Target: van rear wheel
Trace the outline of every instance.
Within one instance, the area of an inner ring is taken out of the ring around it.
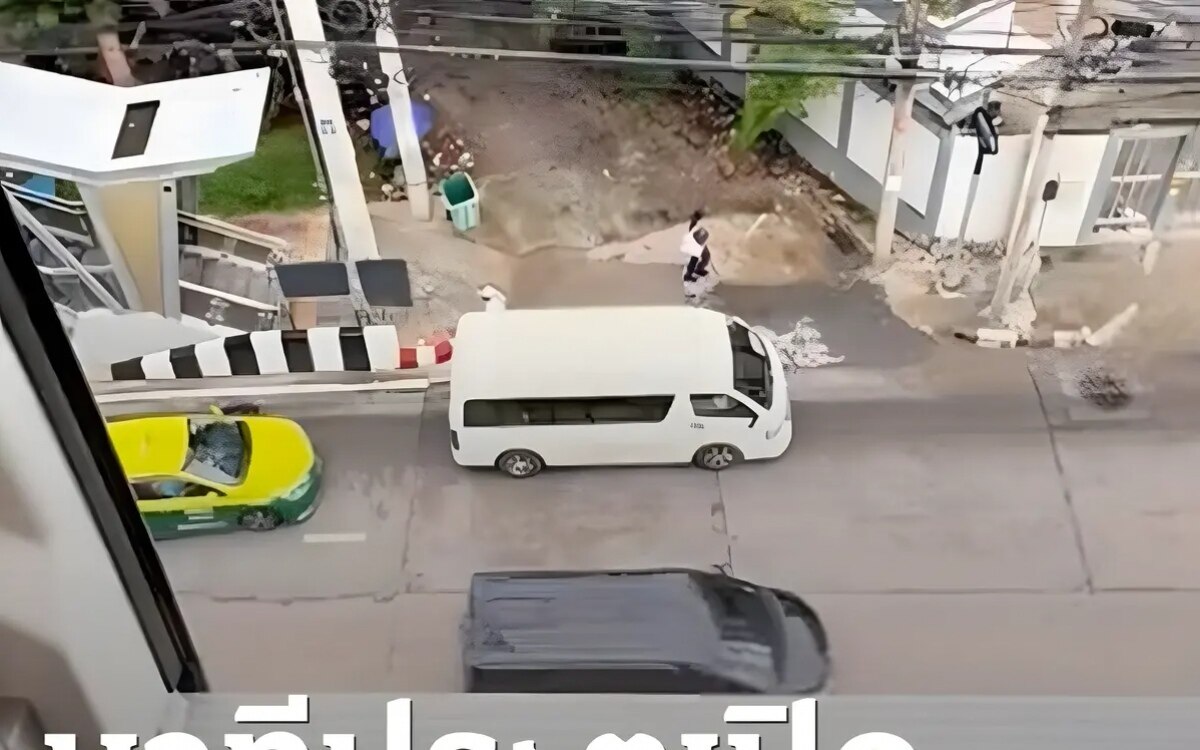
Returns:
[[[741,461],[743,457],[740,451],[734,446],[727,444],[713,444],[702,447],[696,452],[693,461],[699,467],[714,471],[721,471]]]
[[[515,478],[527,478],[538,474],[544,467],[544,461],[534,452],[522,449],[507,451],[500,456],[496,463],[497,468]]]

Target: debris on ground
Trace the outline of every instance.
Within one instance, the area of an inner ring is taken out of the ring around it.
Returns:
[[[430,132],[421,142],[421,149],[427,165],[428,177],[434,184],[462,170],[470,170],[475,166],[475,162],[464,141],[457,133],[457,129],[446,125],[441,125]]]
[[[780,357],[785,372],[792,373],[805,369],[844,362],[845,356],[832,356],[828,346],[822,342],[820,332],[811,325],[814,321],[807,316],[798,321],[791,331],[781,335],[765,327],[757,326],[753,329],[765,339],[773,344]]]
[[[1076,382],[1076,386],[1081,397],[1090,402],[1106,410],[1114,410],[1126,407],[1132,402],[1133,396],[1126,380],[1110,371],[1098,368],[1089,368],[1081,373]]]
[[[953,241],[942,241],[919,237],[915,241],[897,237],[890,257],[884,263],[865,267],[855,272],[857,278],[881,287],[888,304],[894,314],[916,329],[926,327],[943,331],[967,326],[973,328],[971,321],[978,310],[979,298],[991,289],[998,274],[1002,252],[998,243],[965,243],[960,247]],[[1000,323],[1007,328],[1012,325],[1024,337],[1032,326],[1033,307],[1031,300],[1028,305],[1019,304],[1009,313],[1011,320]]]
[[[1138,312],[1140,306],[1136,303],[1132,303],[1124,310],[1115,316],[1085,339],[1086,343],[1092,346],[1101,347],[1109,345],[1132,321]]]
[[[1001,315],[999,322],[1003,328],[1013,332],[1022,338],[1028,338],[1032,333],[1037,314],[1036,308],[1029,292],[1024,290],[1021,295],[1007,305]]]

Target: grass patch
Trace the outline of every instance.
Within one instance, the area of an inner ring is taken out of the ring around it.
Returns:
[[[203,214],[221,217],[230,217],[267,212],[294,212],[321,205],[320,193],[314,185],[317,176],[304,125],[299,119],[279,118],[269,131],[260,137],[255,154],[249,158],[221,168],[199,178],[199,210]]]
[[[77,186],[74,182],[59,179],[55,181],[55,197],[65,200],[79,202],[82,198]]]

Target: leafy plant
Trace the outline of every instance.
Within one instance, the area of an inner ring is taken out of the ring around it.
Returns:
[[[743,150],[751,148],[759,136],[773,126],[781,115],[788,112],[800,118],[806,115],[805,102],[835,93],[840,83],[836,77],[795,73],[752,73],[747,76],[747,90],[735,128],[733,147]],[[819,36],[836,25],[837,16],[827,0],[760,0],[752,11],[734,18],[735,26],[752,23],[756,15],[775,31],[797,32]],[[821,41],[817,44],[805,43],[763,45],[754,62],[827,62],[851,51],[851,46]]]

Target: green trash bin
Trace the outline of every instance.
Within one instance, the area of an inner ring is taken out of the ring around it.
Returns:
[[[442,200],[448,215],[456,230],[464,232],[478,226],[480,219],[479,196],[474,183],[468,174],[460,172],[442,181],[441,186]]]

